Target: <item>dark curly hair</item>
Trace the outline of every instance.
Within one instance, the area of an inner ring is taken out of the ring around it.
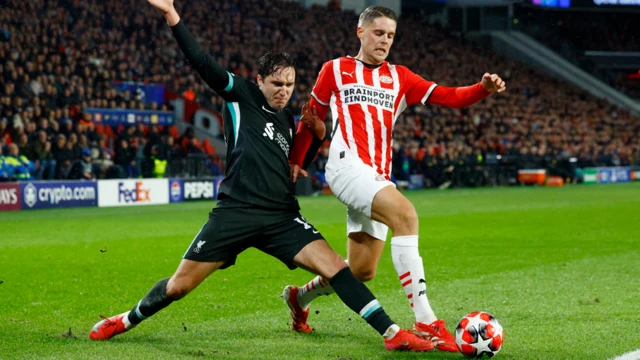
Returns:
[[[296,64],[294,59],[289,53],[283,52],[269,51],[259,58],[257,63],[258,65],[258,73],[263,79],[277,71],[278,69],[291,67],[296,71]]]

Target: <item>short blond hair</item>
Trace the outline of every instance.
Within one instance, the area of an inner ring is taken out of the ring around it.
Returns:
[[[358,26],[363,27],[371,23],[375,19],[381,17],[386,17],[397,22],[397,17],[396,13],[392,10],[386,7],[380,6],[369,6],[360,14],[359,19]]]

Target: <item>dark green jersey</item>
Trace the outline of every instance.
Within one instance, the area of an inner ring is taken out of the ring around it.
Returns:
[[[223,115],[225,136],[227,147],[227,174],[220,187],[220,193],[234,199],[264,207],[299,210],[297,201],[293,196],[289,172],[288,154],[293,144],[295,123],[289,111],[275,111],[270,107],[261,91],[255,84],[238,77],[231,76],[228,92],[220,94],[227,100]]]
[[[194,69],[199,73],[206,83],[226,101],[223,114],[225,140],[227,147],[227,163],[226,176],[220,185],[219,198],[236,200],[234,204],[240,205],[244,204],[283,210],[299,210],[299,205],[292,191],[288,158],[295,133],[295,123],[291,114],[286,110],[276,111],[269,106],[263,94],[257,85],[227,72],[212,58],[202,51],[195,39],[181,20],[172,30],[186,58]]]

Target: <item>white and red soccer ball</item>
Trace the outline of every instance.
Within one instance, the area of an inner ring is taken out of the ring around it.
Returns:
[[[491,314],[484,312],[472,312],[461,319],[455,331],[455,339],[459,350],[465,357],[472,358],[480,358],[485,355],[492,357],[499,352],[504,340],[504,335],[502,327],[497,320]]]

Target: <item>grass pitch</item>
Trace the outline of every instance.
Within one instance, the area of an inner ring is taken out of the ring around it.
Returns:
[[[206,220],[212,201],[147,207],[69,209],[0,213],[0,359],[60,358],[65,359],[171,359],[194,358],[235,359],[462,359],[462,355],[437,352],[418,354],[385,352],[380,336],[334,296],[314,301],[309,321],[316,331],[309,335],[290,332],[288,310],[278,296],[286,284],[302,284],[312,277],[302,270],[290,272],[278,261],[253,249],[241,254],[235,267],[214,274],[185,299],[175,303],[135,329],[108,342],[91,342],[87,334],[101,314],[109,316],[129,310],[158,279],[171,275],[196,232]],[[497,359],[607,359],[640,348],[640,184],[550,188],[511,188],[407,192],[420,214],[420,251],[425,263],[429,299],[438,316],[445,319],[452,332],[461,316],[475,310],[490,311],[505,328],[505,343]],[[337,251],[345,255],[345,209],[334,197],[301,198],[302,214],[322,232]],[[368,284],[392,318],[405,328],[411,326],[414,317],[395,273],[388,248],[382,258],[376,279]]]

